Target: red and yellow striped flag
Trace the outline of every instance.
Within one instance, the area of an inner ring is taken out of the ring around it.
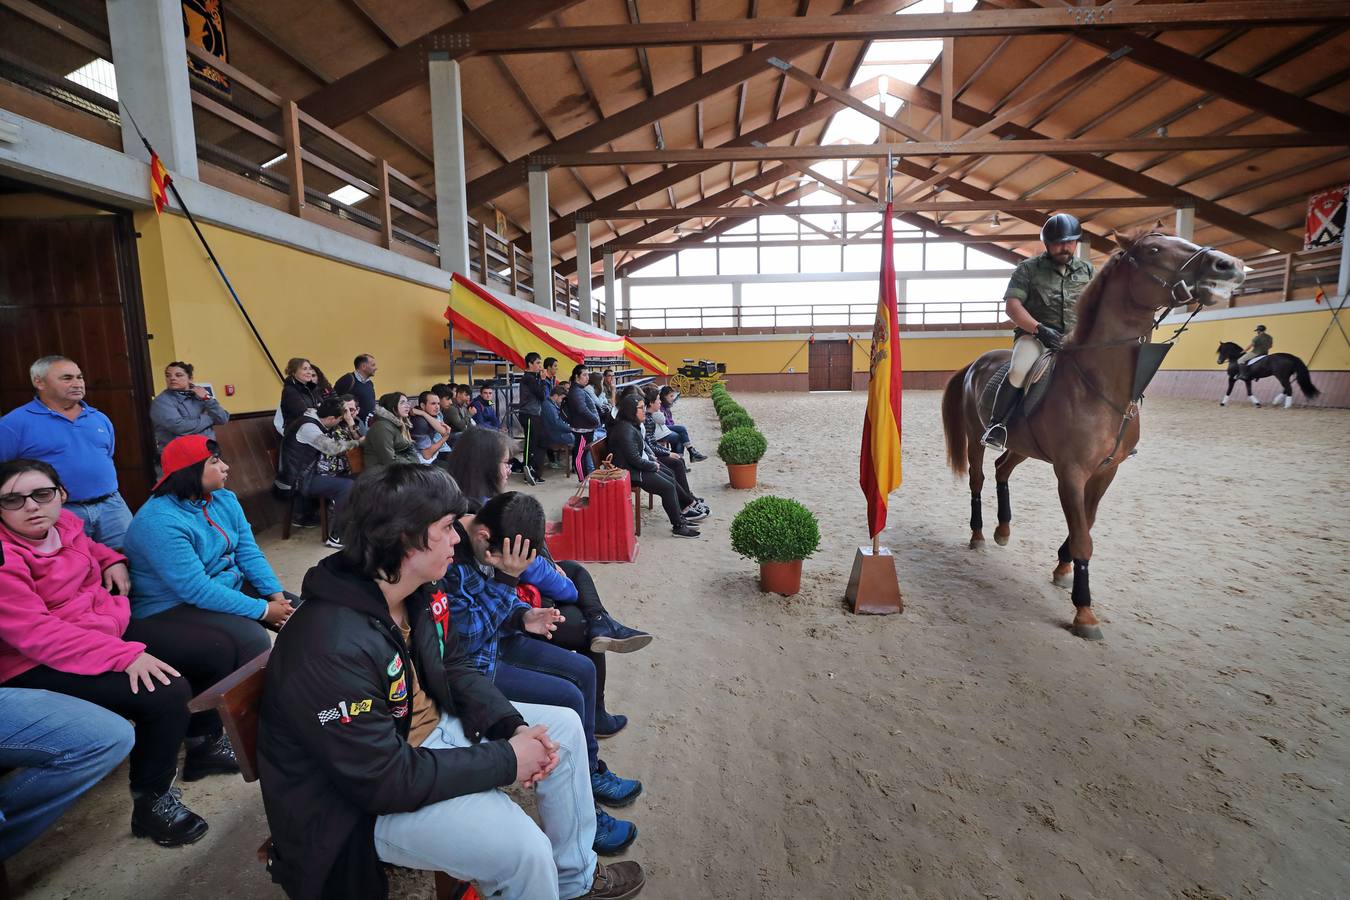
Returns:
[[[161,214],[168,201],[168,187],[171,182],[171,177],[161,162],[157,154],[152,151],[150,162],[150,188],[153,203],[157,214]]]
[[[868,404],[863,429],[860,470],[860,484],[867,501],[869,535],[875,537],[885,528],[889,494],[901,485],[901,417],[902,369],[898,330],[898,317],[893,248],[892,204],[888,202],[884,215],[879,303],[872,339]]]

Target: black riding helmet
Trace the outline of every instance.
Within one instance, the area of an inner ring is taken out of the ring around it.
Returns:
[[[1255,332],[1265,332],[1267,327],[1262,324],[1255,326]]]
[[[1044,224],[1041,231],[1041,241],[1047,245],[1066,241],[1075,241],[1081,239],[1082,234],[1080,221],[1068,213],[1058,213],[1051,216]]]

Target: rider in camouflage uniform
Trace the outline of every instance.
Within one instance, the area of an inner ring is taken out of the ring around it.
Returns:
[[[1041,238],[1047,249],[1044,254],[1025,260],[1015,268],[1005,293],[1005,309],[1015,326],[1011,366],[1005,382],[998,390],[991,416],[991,423],[982,438],[983,445],[999,452],[1004,451],[1007,438],[1006,423],[1022,397],[1025,379],[1036,360],[1049,350],[1060,350],[1063,337],[1076,325],[1078,297],[1094,275],[1091,263],[1075,256],[1082,231],[1079,221],[1070,214],[1060,213],[1051,216],[1042,227]]]
[[[1268,334],[1264,325],[1257,325],[1253,339],[1244,352],[1237,361],[1239,367],[1247,364],[1253,359],[1270,354],[1273,344],[1273,338]]]

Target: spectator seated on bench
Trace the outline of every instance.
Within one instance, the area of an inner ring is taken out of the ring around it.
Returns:
[[[710,510],[703,498],[694,496],[688,480],[688,468],[680,454],[672,449],[668,449],[664,442],[669,442],[673,436],[667,427],[660,411],[657,393],[653,387],[644,388],[645,414],[643,430],[649,453],[675,482],[679,490],[679,497],[685,517],[690,521],[700,521],[710,515]]]
[[[454,436],[452,430],[442,417],[441,397],[432,390],[419,393],[417,404],[409,410],[410,434],[420,463],[436,465],[444,469],[448,463]]]
[[[661,465],[648,447],[643,430],[646,410],[639,393],[633,392],[620,398],[616,421],[607,433],[606,446],[615,466],[629,471],[631,484],[660,498],[676,537],[699,537],[699,531],[693,526],[683,511],[698,498],[682,496],[680,487]]]
[[[443,418],[454,434],[458,436],[477,426],[475,420],[475,413],[470,404],[470,389],[468,385],[462,384],[455,384],[452,389],[452,398],[449,405],[443,404],[442,408]]]
[[[79,518],[61,508],[66,495],[54,468],[35,460],[16,460],[0,466],[0,682],[4,687],[58,693],[93,703],[135,723],[135,743],[130,749],[131,824],[133,833],[167,847],[193,843],[205,835],[208,823],[183,805],[171,787],[176,776],[179,748],[188,743],[183,779],[190,782],[211,774],[238,771],[234,755],[214,713],[190,717],[187,706],[194,688],[207,688],[238,666],[230,646],[204,622],[178,621],[166,615],[134,620],[126,595],[135,582],[123,555],[87,538]],[[6,805],[4,813],[22,827],[24,820]],[[172,465],[175,440],[166,450],[166,465]],[[6,707],[3,718],[8,723],[14,713]]]
[[[409,417],[411,404],[407,396],[399,392],[391,392],[380,396],[372,416],[363,447],[365,473],[370,474],[396,464],[418,464],[421,460],[411,437]]]
[[[692,444],[687,428],[674,422],[673,407],[680,394],[668,385],[664,385],[658,392],[660,403],[660,411],[667,427],[675,434],[677,441],[672,441],[671,445],[672,451],[679,453],[687,449],[691,462],[699,462],[707,460],[707,456],[698,451]]]
[[[591,789],[596,802],[615,807],[629,806],[643,790],[640,782],[619,778],[599,759],[595,731],[595,670],[591,660],[545,641],[534,641],[529,635],[550,637],[564,617],[556,608],[530,606],[515,591],[519,578],[537,556],[531,548],[543,543],[544,519],[540,503],[525,493],[507,492],[487,501],[461,529],[460,541],[446,579],[451,621],[458,627],[460,641],[472,664],[492,681],[513,702],[570,708],[579,717],[584,733]],[[621,853],[636,839],[637,829],[632,823],[616,820],[596,807],[592,849],[601,854]]]
[[[542,406],[541,420],[544,445],[548,448],[557,448],[564,449],[570,454],[574,441],[572,430],[564,417],[563,405],[566,401],[567,389],[560,385],[554,385],[550,390],[548,398]]]
[[[361,441],[344,438],[336,432],[340,423],[351,433],[356,429],[355,418],[349,416],[348,403],[339,396],[325,398],[316,410],[308,410],[287,425],[283,439],[282,460],[293,490],[304,497],[333,502],[333,512],[330,521],[330,533],[325,536],[325,546],[341,549],[340,535],[345,503],[354,483],[350,475],[336,474],[338,458],[346,462],[346,454],[361,445]]]
[[[574,437],[574,442],[571,452],[574,468],[580,481],[594,469],[588,450],[598,431],[601,438],[604,434],[600,410],[594,395],[588,388],[593,375],[584,365],[576,365],[573,370],[570,379],[571,387],[565,399],[568,420]]]
[[[501,422],[494,406],[495,390],[492,385],[486,382],[480,382],[478,389],[478,394],[470,403],[474,423],[478,426],[498,430],[505,430]]]
[[[265,625],[279,627],[292,615],[294,596],[286,592],[254,539],[251,528],[235,495],[224,487],[230,469],[220,457],[217,444],[196,436],[175,439],[166,449],[163,458],[164,478],[154,486],[153,495],[138,511],[129,530],[125,550],[130,565],[132,616],[139,621],[172,622],[197,631],[188,644],[222,648],[230,660],[227,671],[232,671],[267,648],[270,642]]]
[[[397,466],[362,476],[351,498],[347,547],[310,570],[304,581],[304,604],[278,638],[267,666],[259,728],[258,765],[272,839],[271,874],[291,897],[384,898],[388,889],[381,863],[435,869],[478,884],[484,895],[514,898],[630,898],[643,886],[642,868],[633,862],[599,865],[591,848],[595,822],[580,723],[570,709],[526,704],[514,706],[469,662],[451,620],[442,579],[460,536],[454,527],[467,503],[451,478],[433,467]],[[514,783],[536,789],[541,829],[498,788]]]

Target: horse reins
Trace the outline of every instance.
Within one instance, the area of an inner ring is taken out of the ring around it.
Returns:
[[[1209,246],[1201,247],[1176,269],[1174,281],[1170,282],[1146,268],[1133,254],[1139,240],[1152,236],[1166,236],[1155,231],[1141,236],[1123,255],[1123,259],[1129,262],[1142,274],[1152,279],[1166,290],[1171,302],[1155,319],[1150,329],[1137,337],[1104,342],[1063,347],[1060,352],[1149,343],[1149,335],[1160,327],[1163,320],[1175,307],[1195,303],[1196,307],[1179,327],[1163,343],[1169,344],[1176,341],[1203,307],[1196,301],[1190,285],[1182,277],[1186,268],[1215,248]],[[1069,352],[1067,356],[1080,377],[1095,395],[1122,417],[1111,452],[1098,466],[1104,467],[1112,463],[1120,446],[1129,423],[1138,413],[1138,405],[1143,395],[1131,399],[1123,410],[1103,392],[1083,369],[1074,356]]]

